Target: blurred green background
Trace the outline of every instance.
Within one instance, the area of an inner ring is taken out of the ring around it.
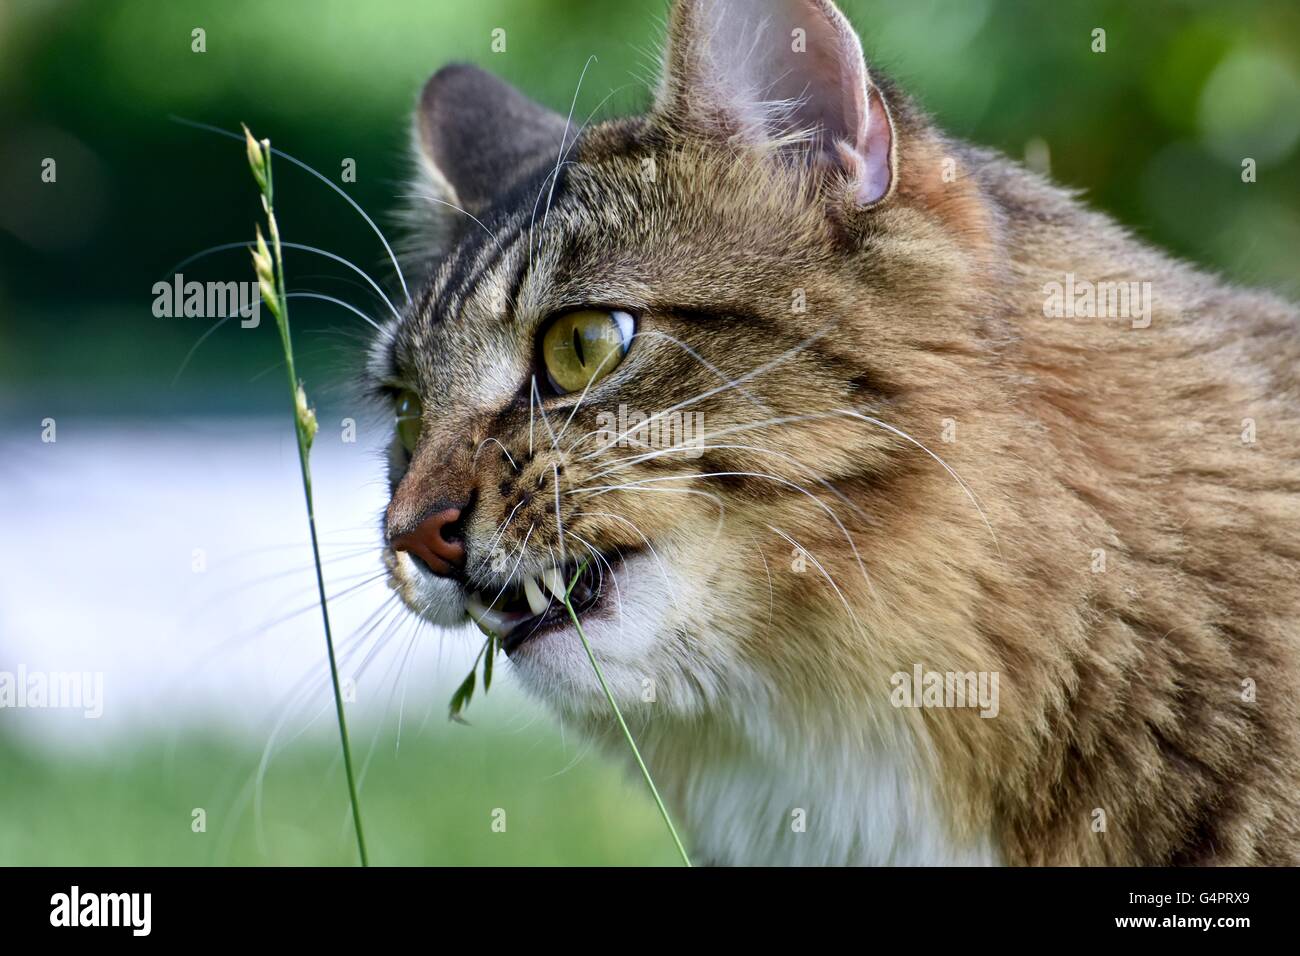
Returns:
[[[410,114],[418,86],[440,63],[465,59],[492,69],[556,109],[566,109],[587,56],[597,56],[577,101],[581,117],[616,89],[600,115],[633,110],[647,101],[668,0],[380,0],[363,4],[348,0],[132,0],[6,0],[0,17],[0,403],[153,410],[197,333],[191,324],[152,319],[150,285],[180,258],[209,245],[246,238],[258,208],[238,144],[167,122],[172,113],[234,129],[241,121],[338,181],[342,158],[357,160],[358,180],[343,187],[377,217],[392,208],[405,176]],[[845,0],[873,61],[894,74],[950,131],[1018,156],[1048,154],[1052,173],[1154,241],[1239,280],[1296,293],[1295,256],[1300,234],[1300,5],[1288,0],[1183,1]],[[279,177],[281,218],[288,235],[331,249],[386,277],[383,254],[359,218],[318,182],[284,169]],[[265,399],[255,388],[233,388],[274,360],[272,336],[243,336],[231,328],[214,335],[167,399],[174,407],[255,406]],[[356,327],[328,304],[301,305],[302,323]],[[242,252],[202,263],[209,276],[242,275]],[[373,306],[364,294],[333,277],[306,284]],[[58,185],[39,182],[40,161],[58,158]],[[1258,160],[1258,183],[1241,183],[1241,158]],[[303,345],[332,355],[351,346],[328,339]],[[301,275],[339,272],[302,260],[290,264]],[[207,53],[190,52],[193,28],[206,30]],[[1091,52],[1091,31],[1106,29],[1106,53]],[[494,28],[506,29],[507,52],[489,49]]]
[[[223,740],[196,738],[179,745],[150,740],[94,757],[51,759],[28,748],[0,745],[0,865],[351,865],[357,858],[335,738],[292,746],[272,761],[256,796],[254,772],[260,753]],[[370,861],[377,865],[517,866],[534,865],[676,865],[679,860],[657,813],[637,783],[591,756],[580,761],[551,734],[520,735],[499,729],[485,731],[477,728],[407,736],[396,750],[391,739],[368,760],[361,796]],[[194,832],[195,808],[203,809],[205,832]]]
[[[260,210],[240,144],[170,122],[170,114],[234,129],[242,122],[339,183],[343,159],[355,159],[358,181],[341,186],[383,224],[404,190],[411,105],[427,74],[448,60],[474,61],[564,112],[588,56],[595,56],[577,100],[576,116],[613,115],[639,109],[648,101],[668,0],[275,0],[8,0],[0,5],[0,428],[31,430],[44,414],[66,420],[135,419],[163,429],[184,417],[278,414],[284,405],[273,330],[220,329],[172,381],[205,325],[151,316],[152,285],[183,257],[211,245],[247,239]],[[842,0],[874,62],[895,76],[951,132],[1028,160],[1158,244],[1240,281],[1295,295],[1300,227],[1300,5],[1291,0],[1038,2],[1034,0]],[[329,737],[294,745],[273,765],[260,818],[242,790],[260,754],[224,740],[141,735],[134,745],[76,761],[6,733],[0,712],[0,862],[347,862],[350,858]],[[489,723],[473,735],[441,730],[406,740],[400,761],[381,745],[365,795],[376,860],[405,863],[671,863],[673,854],[641,789],[595,756],[577,760],[544,718],[522,735]],[[322,184],[280,162],[276,201],[285,237],[331,249],[392,285],[383,251],[359,217]],[[324,303],[294,305],[302,370],[327,416],[341,408],[364,338],[355,319]],[[290,286],[335,295],[376,312],[376,299],[343,269],[289,254]],[[498,840],[483,818],[502,792],[526,796],[521,838]],[[209,825],[221,840],[197,842],[174,816],[215,793],[224,808]],[[246,279],[247,258],[238,250],[190,266],[188,278]],[[56,184],[39,180],[44,157],[58,160]],[[1242,183],[1241,161],[1257,160],[1258,182]],[[191,51],[193,29],[205,30],[206,52]],[[506,30],[506,52],[490,49],[496,28]],[[1106,30],[1106,52],[1091,50],[1097,28]]]

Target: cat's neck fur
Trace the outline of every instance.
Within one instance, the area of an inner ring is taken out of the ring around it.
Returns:
[[[995,865],[1002,862],[991,832],[964,830],[945,809],[935,756],[923,728],[909,723],[906,712],[894,711],[858,721],[828,713],[794,713],[794,709],[751,700],[742,712],[715,713],[691,719],[662,717],[632,723],[644,757],[684,832],[690,835],[690,851],[696,864],[731,865]],[[627,758],[627,745],[614,727],[603,722],[597,735],[612,755]],[[889,722],[885,733],[863,732],[863,726],[878,726],[881,718]],[[635,766],[628,760],[628,773],[636,775]]]

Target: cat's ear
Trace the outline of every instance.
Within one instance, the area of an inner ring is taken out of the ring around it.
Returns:
[[[442,68],[429,79],[422,92],[416,118],[416,144],[427,190],[444,202],[452,203],[478,215],[497,197],[547,164],[554,164],[566,131],[566,118],[530,100],[506,82],[475,66],[458,64]]]
[[[845,174],[856,206],[872,206],[886,199],[893,189],[897,170],[894,123],[887,102],[869,75],[860,42],[849,22],[830,0],[677,0],[671,17],[663,77],[655,109],[656,119],[684,134],[739,144],[796,148],[813,163]]]

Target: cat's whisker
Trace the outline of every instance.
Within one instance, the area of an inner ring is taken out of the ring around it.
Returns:
[[[307,576],[315,569],[315,564],[307,564],[290,568],[222,588],[211,595],[196,607],[196,611],[206,609],[214,604],[262,585],[294,576]],[[358,559],[373,552],[373,546],[345,555],[341,555],[321,562],[322,566],[327,566]],[[332,583],[342,583],[375,573],[372,567],[364,570],[339,577],[331,576]]]
[[[539,393],[537,387],[536,376],[534,375],[531,380],[531,388],[536,406],[541,415],[543,422],[550,437],[552,449],[559,455],[562,462],[564,459],[563,453],[559,448],[555,433],[551,426]]]
[[[876,418],[850,410],[838,409],[838,413],[874,424],[891,433],[903,438],[922,450],[942,466],[957,483],[972,503],[992,538],[1000,558],[1002,555],[998,539],[984,511],[974,493],[960,475],[939,456],[922,443],[905,432]]]
[[[404,654],[398,668],[398,678],[401,684],[401,693],[398,704],[394,750],[395,755],[399,754],[403,728],[406,696],[412,664],[418,652],[420,633],[419,622],[416,618],[416,625],[412,628]]]
[[[566,118],[564,131],[558,151],[555,167],[552,177],[542,224],[541,234],[538,239],[538,249],[545,235],[550,209],[553,201],[555,187],[558,180],[560,167],[565,154],[569,132],[574,112],[583,81],[591,64],[598,59],[593,53],[586,61],[579,76],[572,99],[570,109]],[[530,224],[529,236],[530,246],[530,263],[531,258],[532,226],[536,216]]]
[[[665,493],[697,495],[708,498],[716,505],[720,513],[725,510],[725,506],[720,496],[699,489],[685,488],[652,488],[638,487],[636,483],[628,483],[602,486],[594,488],[575,488],[565,492],[565,496],[580,494],[589,494],[594,496],[622,490],[652,493]],[[700,476],[693,474],[686,474],[677,476],[669,476],[681,480],[688,480]]]
[[[768,524],[769,529],[781,536],[812,562],[827,580],[841,601],[855,627],[862,633],[863,628],[847,599],[833,577],[815,556],[805,547],[792,537],[782,530],[772,525]]]
[[[560,160],[537,188],[537,194],[533,199],[533,213],[528,222],[528,271],[533,272],[533,226],[537,224],[537,209],[542,203],[542,196],[548,185],[554,190],[555,182],[564,166],[574,165],[568,161],[568,157],[595,115],[616,93],[628,87],[627,82],[623,85],[612,88],[591,111],[568,143],[568,149],[564,145],[564,140],[560,141],[560,148],[563,152]],[[568,132],[566,128],[564,138],[568,140]],[[575,93],[575,104],[578,97]],[[545,234],[545,225],[542,232]]]
[[[358,552],[373,549],[378,543],[377,539],[335,541],[330,539],[339,535],[360,531],[373,531],[375,526],[367,524],[343,528],[337,528],[326,531],[318,531],[321,549],[345,547],[354,549]],[[261,554],[282,551],[297,551],[302,549],[301,541],[282,544],[269,545],[237,551],[228,555],[232,559],[241,559]],[[308,568],[313,567],[314,563],[309,562],[302,566]]]
[[[345,301],[325,294],[309,291],[295,291],[285,293],[285,298],[306,298],[320,300],[337,305],[350,311],[379,332],[382,327],[360,309]]]
[[[172,379],[171,384],[174,387],[192,359],[204,342],[234,317],[238,317],[238,311],[229,315],[221,318],[201,334],[186,354]]]
[[[319,281],[335,283],[348,286],[351,290],[360,290],[369,300],[378,301],[377,297],[369,286],[349,277],[323,273],[309,273],[297,277],[302,281],[308,281],[315,282]],[[373,341],[370,337],[366,336],[366,343]]]
[[[499,250],[503,251],[498,238],[481,220],[464,208],[426,190],[408,190],[401,194],[402,199],[413,206],[419,204],[430,203],[448,208],[463,215],[476,224],[492,240]],[[410,260],[412,250],[403,243],[403,256]],[[408,295],[407,300],[409,305],[412,301]]]
[[[479,443],[471,462],[476,462],[479,454],[484,446],[490,442],[497,444],[509,462],[513,470],[517,473],[521,470],[506,447],[495,436],[490,436]]]
[[[270,152],[303,169],[327,185],[344,199],[366,222],[376,234],[388,255],[408,303],[411,299],[407,284],[398,260],[385,236],[373,220],[355,200],[344,190],[327,177],[306,163],[288,154],[277,148],[271,147]],[[168,118],[182,125],[210,132],[240,141],[244,140],[245,136],[208,124],[173,115]]]
[[[541,778],[545,781],[551,781],[566,775],[579,765],[581,761],[594,751],[596,746],[594,737],[582,740],[567,763],[557,771]],[[558,714],[561,731],[563,727],[563,716]],[[533,718],[530,722],[521,729],[527,729],[537,718]],[[566,744],[562,734],[561,743]]]
[[[768,405],[754,396],[747,390],[741,387],[742,380],[730,378],[727,374],[703,357],[694,349],[676,337],[666,332],[659,330],[638,330],[634,337],[644,336],[663,339],[679,348],[730,387],[734,387],[740,395],[756,407],[767,413],[773,411]]]
[[[500,524],[496,532],[486,548],[483,551],[483,557],[478,563],[476,570],[482,570],[491,558],[494,547],[506,529],[516,513],[524,503],[522,498],[516,504],[504,521]]]
[[[385,569],[377,572],[369,571],[356,575],[346,576],[339,580],[349,581],[365,575],[364,578],[328,596],[328,602],[336,602],[344,600],[360,591],[364,588],[384,579],[388,573]],[[260,626],[255,632],[246,636],[250,637],[263,635],[278,626],[308,612],[319,608],[319,601],[314,601]]]
[[[772,426],[833,417],[835,413],[820,413],[785,416],[777,416],[753,422],[745,422],[715,431],[709,431],[708,436],[713,440],[730,434]],[[568,447],[569,453],[584,440],[605,433],[608,429],[598,428],[582,435]],[[618,439],[613,445],[607,445],[596,450],[592,455],[584,456],[581,460],[592,458],[618,444]],[[638,428],[644,427],[644,423],[639,423]]]
[[[604,579],[603,570],[607,569],[614,588],[616,604],[618,609],[618,616],[621,624],[623,617],[623,607],[621,599],[621,592],[616,574],[606,558],[590,543],[572,531],[566,533],[585,546],[594,557],[597,563],[598,576],[596,590],[599,591],[603,585]],[[622,556],[620,551],[620,561]]]
[[[301,698],[316,688],[325,684],[326,679],[314,665],[288,693],[266,743],[253,776],[252,787],[252,799],[255,831],[258,836],[259,847],[264,845],[262,814],[262,804],[265,775],[276,749],[276,744],[285,725],[297,710]],[[391,594],[350,637],[341,643],[340,650],[350,646],[339,664],[345,663],[355,651],[356,647],[365,641],[371,632],[402,606],[397,594]],[[310,721],[292,737],[285,745],[297,739],[310,725]]]
[[[557,560],[555,549],[548,545],[546,550],[548,561],[548,566],[557,567],[561,567],[562,563]],[[544,614],[550,611],[557,599],[553,592],[548,588],[543,589],[547,603]]]
[[[593,559],[590,563],[596,575],[596,578],[594,590],[599,591],[604,581],[604,567],[599,560],[598,553],[596,549],[587,541],[579,537],[576,533],[568,532],[578,542],[591,554]]]
[[[873,424],[912,443],[931,457],[946,470],[970,500],[986,527],[1000,555],[1001,551],[997,537],[973,491],[954,469],[929,448],[905,432],[881,420],[852,409],[837,409],[827,412],[790,416],[754,423],[745,423],[720,430],[710,434],[713,439],[737,432],[775,425],[787,424],[805,421],[822,420],[834,417],[848,417]]]
[[[394,636],[401,632],[403,626],[410,626],[413,621],[417,626],[423,619],[418,615],[399,615],[381,634],[366,654],[353,670],[352,676],[353,680],[359,680],[366,672],[370,664]]]
[[[556,444],[561,439],[577,412],[581,407],[592,386],[600,377],[605,368],[605,364],[613,359],[622,360],[621,355],[616,351],[610,351],[601,361],[590,377],[564,424],[556,436]],[[567,450],[561,453],[563,455],[567,454]]]
[[[773,481],[798,491],[819,507],[829,516],[841,533],[852,551],[856,562],[872,595],[878,599],[873,584],[851,534],[833,509],[809,490],[794,482],[764,472],[729,471],[723,472],[688,473],[683,475],[663,476],[641,479],[614,486],[599,486],[595,488],[579,487],[573,493],[604,492],[661,482],[711,478],[738,477],[747,477]]]
[[[803,351],[824,335],[833,327],[834,323],[829,322],[811,336],[769,361],[738,378],[684,400],[651,416],[634,427],[639,430],[666,415],[732,389],[778,366]],[[631,431],[618,435],[606,445],[582,457],[581,461],[589,460],[611,447],[615,447],[629,435]]]
[[[357,779],[357,789],[359,794],[363,791],[369,768],[377,750],[379,738],[385,728],[397,687],[401,667],[417,640],[419,631],[419,617],[410,616],[403,620],[398,620],[393,627],[389,628],[372,650],[372,655],[389,644],[394,639],[398,640],[399,651],[379,681],[381,687],[397,669],[398,675],[394,677],[383,716],[375,722],[375,731],[371,736],[366,756]],[[350,810],[343,816],[341,837],[345,838],[351,819]],[[360,680],[370,656],[354,673],[354,679]],[[337,753],[331,765],[331,772],[341,763],[342,755]],[[400,719],[398,733],[400,739]]]
[[[774,588],[771,570],[764,551],[752,533],[751,532],[750,537],[763,562],[767,578],[769,590],[769,612],[768,625],[771,626],[773,618],[774,608]]]
[[[717,510],[717,517],[713,534],[714,541],[721,533],[726,511],[725,503],[719,495],[699,489],[691,488],[682,488],[644,487],[631,484],[613,485],[597,489],[576,488],[566,493],[566,496],[588,491],[592,492],[593,496],[619,490],[637,493],[658,494],[683,494],[700,496],[709,499]],[[690,474],[675,476],[682,479],[690,479]]]
[[[493,599],[486,603],[486,607],[492,608],[511,584],[524,556],[529,539],[536,528],[536,524],[532,523],[519,547],[519,551],[515,563],[501,587]]]
[[[553,189],[554,182],[561,170],[573,164],[567,161],[560,164],[543,179],[539,187],[534,203],[530,220],[528,236],[528,245],[529,261],[528,274],[532,272],[534,265],[534,251],[540,252],[540,237],[535,251],[533,240],[533,234],[537,212],[540,207],[542,195],[549,187]]]
[[[302,615],[319,609],[320,605],[318,600],[296,609],[270,621],[227,637],[206,652],[200,655],[189,672],[196,673],[213,660],[217,655],[228,654],[246,645],[253,640],[265,636],[275,629]],[[353,597],[367,587],[383,579],[387,575],[387,571],[378,573],[362,572],[371,575],[329,596],[328,601],[333,603]],[[305,587],[294,593],[300,594],[315,590],[314,585],[309,588]],[[341,579],[345,581],[352,580],[355,575]]]
[[[674,446],[616,460],[611,466],[588,477],[587,481],[593,481],[606,475],[632,467],[637,464],[669,454],[714,450],[740,450],[777,457],[796,466],[809,477],[846,504],[862,517],[870,520],[870,515],[823,476],[818,475],[812,468],[791,455],[761,446],[742,444],[688,444]]]
[[[400,632],[403,624],[410,622],[399,615],[389,620],[366,660],[377,651],[386,645],[391,637]],[[332,709],[332,702],[326,700],[317,711],[283,746],[287,746],[294,742],[322,717]],[[365,780],[365,771],[368,767],[376,746],[379,732],[383,729],[383,721],[379,721],[368,752],[366,762],[358,780],[358,793]],[[334,771],[342,761],[342,753],[337,753],[331,763],[330,772]],[[366,662],[353,673],[353,680],[359,680]],[[351,819],[349,808],[344,817],[345,830]]]
[[[900,429],[871,416],[849,409],[837,409],[829,412],[780,417],[753,423],[744,423],[719,430],[710,434],[710,438],[718,438],[733,433],[778,425],[846,416],[873,424],[910,442],[930,456],[947,471],[972,503],[989,533],[1000,556],[1000,543],[980,503],[970,487],[951,466],[929,448]],[[831,491],[865,517],[869,517],[854,503],[828,483],[818,478],[819,483],[825,484]],[[631,456],[618,460],[622,462],[647,460],[668,449],[663,449],[637,456]],[[612,467],[587,480],[618,470]],[[755,451],[763,450],[756,447],[750,447]],[[713,447],[732,447],[728,446],[708,446]],[[734,446],[740,448],[751,446]]]
[[[564,527],[561,515],[561,493],[559,479],[559,468],[557,463],[552,462],[552,466],[555,496],[555,516],[558,536],[557,540],[561,557],[559,563],[562,567],[565,563]]]
[[[280,245],[284,248],[308,252],[319,255],[346,266],[366,281],[369,286],[380,298],[395,318],[401,320],[401,315],[377,282],[369,274],[349,260],[337,254],[321,248],[297,242],[281,241]],[[236,249],[248,250],[251,246],[248,241],[219,244],[200,251],[180,261],[164,274],[174,275],[192,263],[213,254]]]
[[[677,346],[706,369],[728,384],[736,381],[729,378],[725,373],[702,357],[698,352],[675,337],[667,333],[658,331],[637,331],[631,338],[646,336],[662,338]],[[593,372],[582,392],[557,436],[557,441],[562,438],[577,412],[581,407],[590,389],[600,377],[606,362],[616,359],[622,360],[618,352],[609,352]],[[744,389],[739,389],[740,393],[753,404],[766,412],[770,411],[769,407]],[[582,436],[565,450],[566,455],[584,439],[592,435],[600,434],[604,429],[597,429]]]
[[[529,457],[531,458],[534,453],[534,399],[537,393],[536,382],[535,375],[532,376],[529,394],[529,430],[528,434],[529,438]]]
[[[636,524],[629,519],[609,512],[594,511],[584,511],[584,517],[603,517],[620,522],[629,526],[643,541],[647,550],[655,560],[665,581],[666,588],[675,606],[680,610],[670,577],[667,572],[665,565],[649,539]]]

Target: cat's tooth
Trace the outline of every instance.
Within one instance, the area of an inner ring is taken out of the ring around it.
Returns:
[[[541,576],[542,582],[549,591],[554,595],[557,600],[563,601],[565,596],[563,578],[559,570],[556,567],[552,566],[542,571]]]
[[[512,626],[507,615],[502,612],[488,608],[477,591],[466,596],[465,604],[468,615],[484,634],[489,635],[503,636],[511,630]]]
[[[524,591],[530,610],[536,615],[544,613],[550,604],[540,587],[536,578],[532,575],[526,575],[524,579]]]

